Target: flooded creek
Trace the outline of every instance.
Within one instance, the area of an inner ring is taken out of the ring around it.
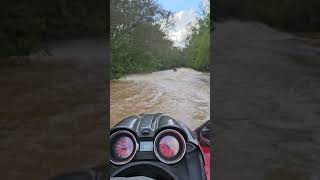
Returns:
[[[161,112],[169,115],[181,121],[193,129],[200,125],[205,121],[210,119],[210,74],[200,72],[186,68],[179,68],[177,72],[170,70],[161,71],[145,74],[130,75],[124,79],[111,81],[110,88],[110,93],[111,127],[124,118],[133,115],[144,113],[154,113]]]

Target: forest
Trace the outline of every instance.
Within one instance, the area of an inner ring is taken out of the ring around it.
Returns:
[[[186,48],[180,48],[173,46],[173,42],[167,38],[166,31],[173,26],[172,19],[172,13],[164,9],[158,4],[156,0],[114,0],[110,1],[110,17],[108,17],[106,10],[106,2],[99,0],[88,1],[84,0],[73,1],[67,0],[45,1],[34,0],[24,1],[13,0],[2,2],[0,8],[0,61],[3,61],[13,56],[27,56],[32,53],[46,48],[46,45],[53,41],[68,39],[73,39],[96,36],[104,37],[108,40],[106,32],[110,27],[111,61],[112,69],[111,74],[112,78],[119,78],[127,74],[145,72],[168,69],[175,67],[191,67],[195,69],[204,70],[208,68],[209,30],[208,32],[209,20],[208,15],[202,15],[208,17],[199,19],[200,28],[190,27],[192,31]],[[107,18],[110,18],[110,24],[107,24]]]
[[[106,2],[101,0],[94,0],[88,1],[84,0],[72,1],[66,0],[46,1],[34,0],[24,1],[13,0],[1,2],[0,10],[0,61],[11,56],[25,56],[40,49],[48,42],[63,39],[82,38],[88,36],[106,36],[106,29],[110,28],[111,54],[111,78],[119,78],[131,73],[148,72],[167,69],[174,67],[190,67],[197,70],[209,70],[210,24],[209,12],[203,12],[198,20],[198,26],[190,27],[192,34],[187,38],[186,47],[182,48],[174,46],[172,41],[168,39],[166,31],[173,26],[172,18],[173,13],[161,7],[156,0],[110,0],[110,17],[105,12]],[[245,0],[241,1],[231,0],[214,0],[212,5],[213,9],[212,16],[217,21],[232,18],[237,19],[258,21],[279,29],[292,32],[320,32],[320,0]],[[106,24],[108,18],[110,18],[110,24]]]
[[[122,77],[128,74],[135,73],[149,72],[173,68],[174,67],[190,67],[197,70],[208,70],[209,66],[210,28],[210,23],[209,12],[203,12],[202,16],[197,21],[198,26],[190,26],[191,33],[187,39],[186,46],[183,48],[174,46],[172,41],[167,36],[166,31],[171,28],[175,24],[172,20],[173,13],[163,8],[154,0],[111,0],[111,7],[110,33],[111,45],[111,66],[112,64],[111,77],[115,79]]]
[[[106,2],[101,0],[79,0],[75,1],[65,0],[43,1],[39,0],[31,0],[25,1],[11,0],[9,1],[2,1],[0,7],[0,59],[12,56],[25,56],[42,48],[47,43],[54,40],[78,38],[86,36],[105,36],[106,26],[106,13],[104,13],[106,8]]]

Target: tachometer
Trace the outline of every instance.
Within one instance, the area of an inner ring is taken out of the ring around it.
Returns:
[[[162,137],[159,143],[159,151],[161,154],[163,156],[168,158],[173,157],[178,154],[179,148],[179,143],[177,139],[173,136],[168,135],[163,137]]]
[[[186,151],[186,143],[183,137],[178,131],[171,129],[168,129],[161,131],[156,137],[154,141],[154,151],[158,159],[162,162],[168,164],[173,164],[179,162],[183,157]]]

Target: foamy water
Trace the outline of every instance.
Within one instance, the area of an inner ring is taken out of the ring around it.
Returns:
[[[168,114],[188,125],[189,127],[194,128],[210,118],[210,74],[199,72],[192,69],[185,68],[181,68],[176,72],[170,70],[160,71],[152,73],[130,75],[124,79],[112,81],[110,85],[111,101],[111,127],[125,117],[142,113],[153,113],[160,112]]]

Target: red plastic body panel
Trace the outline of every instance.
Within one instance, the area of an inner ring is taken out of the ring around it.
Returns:
[[[205,172],[207,180],[210,180],[210,147],[201,145],[200,147],[204,158],[205,170]]]

